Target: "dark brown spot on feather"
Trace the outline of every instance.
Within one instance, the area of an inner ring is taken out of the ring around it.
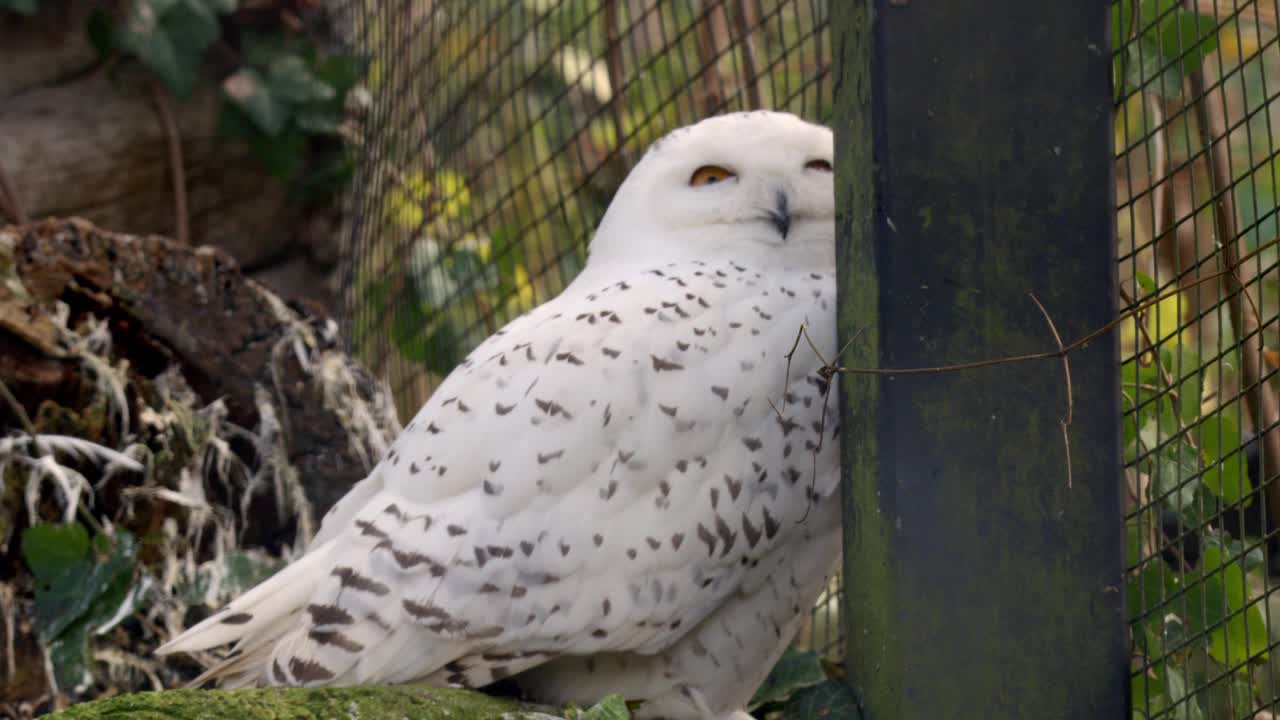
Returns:
[[[564,449],[560,449],[546,454],[540,453],[537,454],[537,460],[538,464],[546,464],[552,460],[556,460],[562,457],[565,451]]]
[[[755,548],[761,536],[761,531],[752,524],[747,514],[743,513],[742,520],[743,531],[747,541],[749,548]]]
[[[697,527],[697,537],[708,546],[708,557],[714,554],[716,542],[716,536],[707,528],[703,524],[699,523]]]
[[[307,605],[306,610],[312,617],[313,625],[350,625],[355,621],[348,612],[334,605],[312,604]]]
[[[294,679],[304,683],[313,682],[321,682],[333,679],[335,674],[315,661],[304,661],[294,657],[289,660],[289,669]]]
[[[738,480],[727,474],[724,474],[724,479],[731,496],[731,499],[736,501],[741,491],[743,485],[742,481]]]
[[[736,533],[733,532],[721,516],[716,515],[716,532],[724,544],[720,557],[726,557],[736,540]]]
[[[452,620],[452,615],[441,607],[428,603],[419,603],[410,599],[402,599],[402,605],[405,611],[412,616],[420,620],[434,620],[447,621]]]
[[[389,587],[382,583],[367,577],[361,574],[353,568],[348,566],[338,566],[331,571],[331,575],[338,577],[341,587],[369,593],[378,596],[384,596],[390,592]]]
[[[228,615],[220,621],[222,624],[233,625],[239,625],[247,623],[253,618],[253,614],[241,612]]]
[[[566,362],[572,365],[579,366],[584,364],[583,361],[571,352],[567,351],[555,355],[555,360],[562,362]]]
[[[761,440],[757,438],[747,437],[743,437],[743,443],[750,451],[754,452],[759,450],[763,444]]]
[[[516,406],[515,404],[509,405],[504,405],[500,403],[495,403],[495,411],[497,415],[504,416],[511,412]]]
[[[467,531],[462,527],[455,524],[451,524],[446,527],[447,533],[451,536],[458,536],[465,535]]]
[[[651,355],[653,369],[655,372],[670,371],[676,371],[683,370],[685,366],[660,358],[655,355]]]
[[[765,507],[763,513],[764,527],[766,538],[772,540],[780,528],[780,524],[778,520],[772,517],[769,512],[767,507]]]
[[[333,645],[351,653],[359,653],[365,649],[364,645],[349,638],[339,631],[333,630],[323,630],[313,629],[308,634],[310,639],[321,645]]]
[[[721,400],[727,400],[727,398],[730,390],[726,387],[718,386],[711,386],[711,392],[721,398]]]
[[[671,541],[673,549],[678,550],[682,543],[684,538],[684,533],[674,533],[671,538]]]

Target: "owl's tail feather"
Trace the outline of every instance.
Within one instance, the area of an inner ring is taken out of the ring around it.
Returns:
[[[236,599],[226,607],[158,648],[155,653],[163,655],[179,652],[193,652],[233,643],[234,655],[209,669],[191,684],[198,685],[213,680],[222,680],[224,686],[258,684],[258,680],[265,680],[266,660],[276,642],[286,634],[326,574],[338,549],[336,541],[331,540],[313,548],[302,557]]]

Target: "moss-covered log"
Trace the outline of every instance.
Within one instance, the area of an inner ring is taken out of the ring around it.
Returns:
[[[120,718],[135,720],[400,720],[475,720],[483,718],[508,718],[515,720],[550,717],[537,708],[467,690],[405,686],[287,689],[258,689],[227,691],[207,690],[179,690],[130,694],[75,706],[52,716],[58,720],[96,720]]]

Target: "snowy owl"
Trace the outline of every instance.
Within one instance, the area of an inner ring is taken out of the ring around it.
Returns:
[[[515,320],[482,343],[437,389],[374,470],[327,514],[310,548],[292,564],[162,648],[161,652],[193,651],[234,642],[238,653],[208,674],[226,686],[420,683],[477,687],[508,678],[534,701],[591,703],[612,692],[637,702],[639,718],[746,718],[745,705],[793,636],[840,555],[836,410],[815,349],[830,357],[835,343],[833,144],[831,131],[779,112],[720,115],[673,132],[654,144],[621,185],[592,240],[585,269],[559,296]],[[787,358],[803,325],[812,338]]]

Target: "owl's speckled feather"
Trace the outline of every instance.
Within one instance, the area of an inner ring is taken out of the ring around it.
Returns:
[[[833,214],[830,131],[775,112],[720,116],[676,132],[656,144],[623,184],[597,232],[586,269],[560,296],[515,320],[479,346],[426,403],[375,470],[330,511],[306,556],[163,648],[172,653],[237,641],[240,654],[210,673],[227,684],[295,685],[417,682],[479,686],[511,676],[536,699],[589,702],[613,691],[642,702],[640,717],[717,718],[740,710],[791,638],[839,555],[835,412],[816,356],[803,344],[788,367],[787,356],[802,324],[825,354],[834,346]],[[735,175],[713,186],[689,186],[693,170],[705,165],[723,166]]]

